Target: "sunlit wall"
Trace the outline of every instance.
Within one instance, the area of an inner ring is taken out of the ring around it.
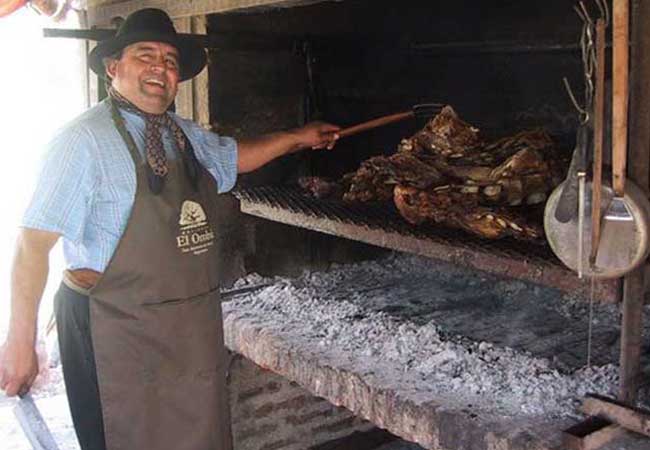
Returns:
[[[10,299],[10,272],[14,243],[21,217],[31,193],[44,145],[56,129],[81,112],[85,108],[83,42],[78,40],[42,38],[43,27],[79,28],[78,15],[72,10],[63,21],[56,23],[26,7],[0,20],[0,199],[0,296],[0,342],[4,336],[8,322]],[[60,278],[62,267],[61,247],[54,250],[48,289],[42,304],[40,322],[43,327],[52,309],[51,298]]]

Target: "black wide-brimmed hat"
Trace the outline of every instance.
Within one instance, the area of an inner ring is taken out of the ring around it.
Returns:
[[[203,46],[194,39],[177,33],[169,16],[161,9],[147,8],[135,12],[129,15],[119,28],[114,37],[100,42],[89,54],[89,65],[94,72],[101,76],[105,75],[103,59],[119,52],[129,45],[142,41],[162,42],[173,46],[179,51],[179,67],[180,81],[189,79],[197,75],[205,66],[207,58]]]

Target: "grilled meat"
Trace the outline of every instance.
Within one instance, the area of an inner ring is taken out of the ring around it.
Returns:
[[[545,201],[547,195],[557,183],[553,176],[552,171],[540,152],[526,148],[517,152],[496,167],[484,166],[459,166],[444,164],[437,164],[440,171],[455,183],[470,186],[477,186],[481,194],[480,201],[484,204],[489,205],[500,204],[513,206],[523,204],[536,204]]]
[[[543,154],[553,150],[553,142],[549,135],[543,130],[538,129],[532,130],[525,130],[514,135],[502,138],[493,142],[488,143],[483,146],[481,154],[484,159],[480,162],[488,163],[492,161],[489,165],[498,164],[520,151],[525,150],[537,151]]]
[[[424,128],[411,137],[403,148],[406,152],[409,146],[411,151],[417,154],[430,154],[455,159],[474,152],[480,145],[478,129],[462,121],[450,106],[445,106],[437,116],[430,120]]]
[[[358,170],[347,178],[349,189],[344,195],[344,200],[352,202],[379,202],[392,200],[394,186],[398,184],[424,189],[443,182],[443,177],[437,169],[414,156],[406,153],[396,153],[388,157],[380,156],[371,158],[363,162]]]
[[[394,202],[403,218],[414,225],[431,222],[461,229],[492,240],[508,236],[527,240],[541,238],[542,228],[525,220],[515,206],[543,203],[550,192],[564,177],[553,142],[544,130],[528,130],[491,142],[486,142],[480,137],[478,129],[461,120],[451,107],[447,106],[421,130],[411,137],[401,140],[396,153],[389,156],[377,156],[364,161],[356,172],[344,175],[339,185],[344,189],[343,200],[349,202]],[[329,188],[312,186],[307,188],[318,197]]]
[[[453,152],[447,155],[434,151],[429,150],[421,146],[415,139],[418,134],[410,138],[403,139],[398,148],[398,152],[408,152],[416,154],[421,159],[449,166],[482,166],[495,167],[522,150],[537,151],[546,159],[551,159],[557,156],[551,139],[545,131],[537,129],[523,131],[514,135],[491,142],[479,142],[474,146],[462,149],[462,151]]]
[[[314,197],[319,199],[337,197],[341,197],[342,195],[343,187],[341,183],[336,181],[321,177],[313,176],[303,177],[298,179],[298,185],[303,189],[308,192]]]
[[[534,240],[542,237],[542,230],[540,226],[528,223],[524,218],[505,207],[487,208],[479,205],[475,195],[463,195],[452,189],[434,189],[426,191],[403,186],[396,186],[394,190],[394,202],[403,217],[412,224],[420,224],[426,222],[432,222],[455,228],[459,228],[478,236],[490,239],[497,239],[509,236],[524,240]]]

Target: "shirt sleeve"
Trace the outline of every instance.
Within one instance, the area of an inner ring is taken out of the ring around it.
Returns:
[[[86,219],[91,207],[91,201],[97,180],[95,163],[91,155],[93,140],[83,127],[72,127],[59,132],[48,144],[41,164],[40,171],[32,197],[21,223],[23,227],[59,233],[72,242],[79,242],[82,238]]]
[[[233,138],[221,136],[217,134],[204,129],[194,122],[183,120],[181,124],[188,136],[192,141],[195,153],[197,158],[213,177],[215,179],[219,193],[227,192],[233,188],[237,179],[237,168],[238,150],[237,143]]]

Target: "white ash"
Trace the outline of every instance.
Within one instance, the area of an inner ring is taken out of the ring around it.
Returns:
[[[406,277],[432,276],[455,277],[453,269],[426,262],[422,258],[401,256],[384,260],[353,265],[336,266],[324,273],[306,273],[296,279],[278,278],[270,280],[254,275],[242,280],[239,286],[274,281],[273,285],[253,294],[238,297],[224,306],[226,314],[262,318],[265,328],[275,335],[286,339],[307,352],[318,352],[321,359],[342,368],[364,374],[370,379],[410,392],[423,401],[442,398],[458,407],[470,406],[485,413],[509,416],[547,416],[557,417],[576,416],[576,409],[585,394],[591,392],[612,396],[618,382],[618,368],[612,364],[575,370],[570,373],[560,372],[548,359],[486,342],[475,342],[461,336],[447,335],[434,320],[419,324],[407,318],[396,318],[384,312],[373,311],[364,307],[365,298],[373,296],[375,301],[395,302],[396,298],[382,299],[386,282],[402,275]],[[526,295],[528,286],[522,282],[507,283],[510,294]],[[390,290],[393,294],[400,291],[398,287]]]

